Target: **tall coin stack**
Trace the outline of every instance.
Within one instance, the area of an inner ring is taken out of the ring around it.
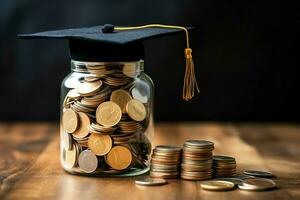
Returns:
[[[137,73],[139,70],[137,63],[119,63],[106,65],[102,63],[72,62],[77,68],[88,72],[84,78],[79,82],[68,82],[68,88],[72,88],[67,94],[63,103],[63,111],[61,123],[62,129],[61,140],[63,145],[62,155],[64,167],[69,171],[73,172],[88,173],[95,173],[99,172],[109,174],[122,172],[131,168],[147,169],[148,157],[151,152],[151,146],[150,142],[144,133],[147,130],[150,118],[150,93],[145,95],[145,91],[141,89],[141,83],[138,83]]]
[[[216,155],[214,156],[213,157],[213,167],[214,177],[225,177],[232,176],[236,174],[236,162],[235,158],[227,156],[224,156]]]
[[[178,178],[180,171],[180,164],[181,148],[176,146],[160,145],[154,148],[152,155],[150,170],[150,176],[154,178]]]
[[[214,148],[214,143],[210,142],[211,141],[199,140],[187,140],[184,145],[183,149],[181,167],[181,177],[182,179],[191,180],[203,180],[212,178],[213,173],[212,166],[212,152]]]

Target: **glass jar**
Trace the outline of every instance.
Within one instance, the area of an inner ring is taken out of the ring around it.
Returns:
[[[71,68],[72,72],[63,80],[61,87],[61,109],[60,132],[60,152],[61,163],[65,171],[73,174],[103,176],[133,176],[142,174],[149,171],[149,161],[151,150],[151,141],[154,133],[153,116],[153,98],[154,88],[153,83],[150,77],[144,73],[144,64],[143,60],[132,62],[84,62],[71,60]]]

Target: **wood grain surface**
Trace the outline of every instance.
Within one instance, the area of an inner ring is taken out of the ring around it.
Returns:
[[[60,165],[59,154],[59,140],[58,125],[51,123],[1,123],[0,128],[0,199],[70,199],[74,200],[103,199],[109,200],[114,199],[147,200],[153,199],[157,200],[180,199],[281,199],[300,199],[300,126],[288,124],[236,124],[202,123],[185,124],[175,123],[156,124],[154,144],[172,144],[181,145],[187,139],[204,139],[213,141],[215,145],[214,154],[230,155],[236,157],[239,171],[246,169],[252,169],[269,170],[276,175],[275,180],[278,186],[276,190],[260,192],[250,192],[238,190],[223,192],[213,192],[202,190],[198,181],[171,180],[166,186],[150,187],[135,186],[133,178],[95,178],[71,175],[64,172]]]

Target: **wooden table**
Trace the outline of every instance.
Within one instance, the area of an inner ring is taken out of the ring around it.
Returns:
[[[64,172],[60,166],[59,157],[59,140],[58,125],[51,123],[1,123],[0,128],[0,199],[70,199],[75,200],[102,199],[106,200],[117,199],[128,199],[132,200],[153,199],[157,200],[178,199],[269,199],[300,199],[300,126],[288,124],[231,124],[209,123],[180,124],[180,123],[157,124],[154,144],[175,144],[180,145],[188,138],[212,140],[215,144],[215,154],[231,155],[237,158],[239,172],[245,169],[256,169],[269,170],[277,176],[275,180],[278,185],[278,189],[272,191],[258,192],[250,192],[238,190],[223,192],[211,192],[202,190],[198,183],[194,181],[172,180],[166,186],[152,187],[143,187],[134,185],[134,178],[94,178],[71,175]]]

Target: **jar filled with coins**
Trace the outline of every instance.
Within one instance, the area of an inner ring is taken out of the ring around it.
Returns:
[[[85,62],[71,60],[71,67],[72,72],[63,80],[61,90],[61,117],[60,124],[61,154],[60,152],[62,167],[68,172],[75,174],[102,176],[131,176],[143,174],[149,170],[149,158],[151,151],[151,140],[154,134],[152,110],[153,102],[153,83],[150,77],[144,73],[144,64],[143,60],[132,62]]]

